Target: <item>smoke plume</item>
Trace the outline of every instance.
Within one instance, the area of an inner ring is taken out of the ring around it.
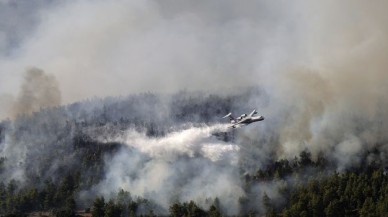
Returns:
[[[38,111],[43,108],[56,106],[60,105],[61,101],[61,94],[59,89],[58,84],[54,76],[45,74],[44,71],[37,68],[32,68],[27,70],[24,78],[24,82],[22,86],[12,110],[14,116],[21,114],[29,114]]]
[[[229,214],[235,214],[238,208],[237,199],[245,196],[239,178],[240,172],[253,172],[264,166],[271,160],[292,159],[304,150],[310,151],[314,160],[321,154],[330,160],[339,171],[361,164],[364,158],[386,164],[388,149],[388,61],[388,28],[387,1],[379,0],[369,3],[359,0],[312,2],[306,0],[269,2],[265,1],[187,1],[81,1],[64,2],[54,1],[47,5],[38,0],[25,16],[22,9],[14,12],[27,19],[7,17],[19,25],[7,25],[1,21],[0,44],[1,53],[0,60],[0,115],[13,115],[37,111],[42,107],[59,105],[61,101],[66,104],[95,97],[120,96],[142,92],[151,92],[163,95],[146,102],[131,101],[107,103],[110,99],[71,105],[64,113],[53,115],[54,123],[67,128],[69,135],[80,125],[110,122],[114,123],[124,120],[133,125],[112,136],[105,127],[93,134],[94,127],[87,135],[101,142],[118,142],[126,147],[105,159],[105,177],[92,190],[107,195],[121,187],[139,195],[157,198],[165,209],[171,201],[195,199],[200,202],[206,197],[219,197]],[[208,135],[225,112],[246,113],[255,108],[266,117],[265,121],[238,130],[232,142],[222,142]],[[4,154],[12,154],[26,162],[33,147],[16,134],[22,123],[20,118],[2,144]],[[194,94],[188,97],[187,104],[165,97],[182,90],[190,92],[201,91],[223,99],[218,104],[201,104]],[[258,186],[255,191],[276,197],[275,187],[278,183],[267,183],[265,189]],[[63,136],[58,128],[53,134],[47,129],[46,133],[52,135],[44,144],[49,146],[60,134],[62,141],[73,141],[70,137]],[[139,129],[148,127],[163,132],[156,138]],[[37,69],[30,70],[24,76],[24,68],[32,64],[54,74],[48,75]],[[224,99],[252,87],[256,90],[240,96]],[[181,127],[195,123],[200,125],[206,122],[209,126]],[[11,7],[12,1],[1,1],[1,6]],[[73,127],[66,119],[76,120]],[[0,12],[0,21],[7,16]],[[22,86],[19,96],[13,95]],[[19,8],[28,8],[22,2]],[[32,27],[22,31],[24,25]],[[15,42],[9,39],[16,35]]]
[[[238,163],[239,148],[237,144],[223,142],[212,136],[213,132],[227,129],[225,125],[217,125],[213,126],[193,127],[188,129],[172,133],[160,138],[152,138],[131,129],[123,135],[113,140],[123,143],[126,147],[111,159],[106,159],[107,171],[106,177],[95,189],[107,197],[119,189],[129,190],[132,194],[154,199],[167,210],[172,202],[194,200],[204,207],[208,207],[212,204],[206,204],[206,201],[218,197],[223,199],[222,203],[228,213],[238,213],[238,199],[244,195],[239,178]]]

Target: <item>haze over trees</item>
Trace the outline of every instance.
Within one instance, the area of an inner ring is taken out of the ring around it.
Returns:
[[[257,94],[256,89],[236,96],[221,96],[182,92],[171,97],[148,94],[135,95],[123,98],[94,99],[54,108],[47,108],[29,115],[22,115],[15,119],[2,121],[0,127],[1,156],[0,161],[0,214],[6,216],[24,216],[32,212],[45,211],[58,216],[75,216],[77,211],[86,209],[95,216],[150,216],[159,215],[182,216],[228,216],[230,211],[225,206],[225,198],[215,195],[203,201],[182,200],[182,195],[169,200],[167,207],[158,198],[137,195],[129,189],[114,189],[108,195],[97,189],[110,171],[107,164],[126,149],[129,153],[137,153],[136,149],[119,142],[97,139],[98,136],[113,137],[128,129],[143,131],[148,138],[162,138],[172,132],[197,126],[216,124],[221,116],[234,109],[237,101],[248,98],[252,93]],[[292,159],[273,159],[257,162],[256,170],[248,170],[242,160],[239,164],[240,172],[235,174],[244,192],[238,199],[238,211],[232,215],[243,216],[255,216],[259,215],[276,216],[385,216],[388,212],[388,179],[383,162],[371,161],[366,158],[372,154],[380,154],[377,148],[374,153],[368,153],[360,157],[366,162],[338,172],[337,166],[323,153],[313,159],[309,150],[303,151]],[[237,138],[232,136],[217,138],[232,142]],[[140,155],[129,155],[134,156],[151,157]]]

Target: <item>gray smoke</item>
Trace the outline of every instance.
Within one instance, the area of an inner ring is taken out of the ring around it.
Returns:
[[[151,138],[130,128],[122,135],[107,140],[124,143],[128,146],[111,159],[106,159],[107,173],[104,180],[96,186],[95,190],[106,197],[119,189],[123,189],[135,195],[153,199],[166,210],[174,201],[196,201],[202,206],[208,208],[211,204],[205,202],[210,199],[221,198],[226,212],[238,214],[238,199],[244,195],[239,177],[238,162],[239,148],[237,144],[223,142],[211,135],[215,131],[226,130],[227,125],[216,125],[212,126],[193,127],[180,131],[171,133],[161,138]]]
[[[165,197],[164,206],[175,199],[186,200],[190,197],[202,200],[196,192],[203,192],[201,187],[205,186],[215,191],[206,191],[220,197],[226,207],[231,207],[230,213],[236,213],[236,198],[241,196],[239,179],[234,178],[238,167],[250,172],[262,167],[270,159],[293,158],[307,148],[315,159],[321,152],[341,170],[360,164],[363,157],[368,154],[368,160],[386,163],[388,119],[388,61],[387,37],[388,27],[387,2],[382,0],[369,3],[359,0],[313,2],[302,0],[292,2],[242,1],[179,1],[80,1],[61,3],[55,2],[49,7],[34,7],[28,16],[37,17],[34,28],[18,36],[18,47],[9,42],[11,26],[0,34],[0,47],[3,51],[0,61],[0,99],[2,115],[11,109],[10,104],[21,99],[29,99],[30,95],[21,93],[18,97],[12,97],[19,87],[28,90],[28,85],[22,85],[24,67],[31,65],[36,65],[54,74],[60,84],[64,104],[95,96],[123,95],[148,91],[162,93],[175,92],[183,89],[196,90],[223,95],[228,95],[249,86],[259,86],[263,94],[253,95],[248,99],[234,102],[233,112],[240,113],[255,108],[266,117],[265,122],[239,130],[234,144],[220,144],[207,137],[206,128],[190,128],[190,140],[180,140],[186,131],[177,127],[176,134],[168,134],[162,138],[154,139],[132,129],[115,138],[104,136],[111,141],[120,141],[129,146],[111,159],[107,159],[107,173],[105,179],[93,190],[107,194],[119,187],[132,190],[141,196]],[[194,179],[180,185],[183,192],[173,192],[171,183],[180,183],[189,177]],[[22,100],[25,104],[15,103],[21,107],[37,111],[38,106]],[[161,113],[172,111],[173,107],[164,106]],[[374,149],[381,151],[379,155],[369,154]],[[197,170],[197,174],[185,173],[189,169]],[[269,187],[264,191],[276,198],[276,193],[268,191]],[[41,104],[55,105],[51,100]],[[222,153],[224,147],[233,148]],[[11,1],[1,2],[8,6]],[[39,76],[44,80],[51,80],[43,76]],[[46,97],[42,98],[57,99],[53,96]],[[264,192],[259,186],[257,192]],[[237,156],[238,166],[234,165]]]
[[[44,108],[56,106],[60,105],[61,101],[61,94],[59,89],[58,84],[54,76],[45,74],[41,69],[36,68],[32,68],[27,70],[24,77],[24,81],[22,85],[19,93],[13,106],[12,113],[14,117],[21,114],[31,114],[32,112],[36,112]]]
[[[191,90],[201,90],[219,93],[233,93],[236,89],[249,85],[256,85],[262,81],[267,80],[266,76],[289,60],[287,56],[292,47],[284,38],[294,37],[294,30],[279,28],[289,22],[279,17],[289,15],[289,8],[279,5],[251,1],[247,6],[238,5],[233,1],[225,1],[220,8],[216,2],[202,1],[195,6],[187,0],[180,3],[168,2],[144,1],[140,2],[115,0],[116,1],[84,1],[52,3],[50,7],[33,7],[34,14],[40,22],[21,40],[19,47],[13,47],[15,55],[3,57],[0,61],[1,76],[5,76],[6,80],[1,80],[0,89],[2,93],[13,93],[21,81],[21,74],[25,66],[34,65],[54,74],[60,83],[64,104],[95,96],[109,96],[150,91],[155,92],[175,92],[182,89]],[[6,72],[14,72],[13,76],[7,75]]]
[[[16,96],[12,94],[6,94],[0,95],[0,104],[1,102],[0,116],[1,118],[8,117],[16,118],[19,115],[28,115],[34,112],[38,112],[42,109],[61,105],[61,94],[58,83],[55,77],[51,74],[47,74],[42,70],[38,68],[33,67],[26,70],[24,74],[24,79]]]

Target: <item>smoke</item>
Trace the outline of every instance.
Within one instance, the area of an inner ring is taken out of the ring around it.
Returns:
[[[273,101],[269,106],[271,113],[267,117],[279,117],[283,119],[277,129],[279,137],[280,146],[277,152],[279,156],[291,158],[304,149],[310,150],[315,158],[319,152],[332,157],[337,162],[339,168],[346,168],[352,165],[357,165],[362,157],[374,148],[386,150],[387,138],[384,132],[387,128],[388,115],[386,111],[387,105],[387,73],[388,63],[382,59],[388,56],[386,45],[386,36],[388,32],[385,24],[388,20],[380,8],[386,6],[385,2],[379,1],[376,5],[368,6],[359,1],[346,5],[350,7],[345,10],[342,4],[337,5],[333,2],[324,3],[319,9],[307,4],[312,10],[306,14],[316,13],[309,22],[309,39],[315,41],[306,41],[305,44],[310,54],[308,59],[311,63],[304,64],[300,67],[293,67],[277,76],[278,88],[272,89],[271,97]],[[329,17],[325,10],[329,8],[334,9]],[[373,158],[378,161],[386,161],[383,159]]]
[[[8,94],[2,94],[4,95],[0,95],[0,105],[1,103],[0,112],[0,118],[2,119],[6,117],[11,113],[11,109],[14,102],[14,97],[12,95]]]
[[[52,1],[48,0],[33,0],[29,1],[1,0],[0,3],[0,14],[1,18],[0,23],[0,56],[1,58],[13,56],[15,54],[15,50],[21,46],[27,35],[32,34],[40,21],[39,17],[39,12],[46,8],[50,8]]]
[[[287,61],[287,52],[282,51],[290,49],[290,44],[285,43],[284,37],[292,37],[294,31],[277,27],[288,21],[275,17],[287,12],[288,8],[272,5],[262,2],[249,2],[250,5],[237,7],[234,1],[225,1],[221,10],[215,2],[203,1],[195,7],[188,0],[180,3],[170,2],[144,1],[140,2],[115,0],[116,1],[95,1],[55,2],[45,7],[33,7],[33,13],[39,23],[21,39],[18,47],[11,47],[14,55],[4,57],[0,60],[1,72],[7,82],[2,81],[0,92],[13,93],[21,81],[21,74],[26,66],[33,65],[53,73],[60,83],[64,104],[95,96],[111,96],[142,92],[175,92],[183,89],[208,91],[216,93],[231,93],[241,87],[255,85],[265,78],[267,68],[276,69],[280,62]],[[14,72],[13,76],[7,75],[6,72]],[[272,22],[275,28],[270,27]]]
[[[109,198],[111,193],[121,189],[129,191],[135,195],[153,199],[167,211],[172,202],[196,200],[203,208],[211,205],[207,200],[218,198],[222,198],[221,202],[227,212],[238,214],[238,199],[244,195],[239,178],[238,162],[239,146],[235,144],[223,142],[217,139],[212,133],[226,129],[227,125],[215,125],[211,126],[193,127],[172,133],[160,138],[151,138],[142,133],[129,129],[125,134],[110,140],[126,144],[125,148],[112,158],[106,159],[107,173],[104,180],[94,189]]]
[[[24,115],[33,113],[38,111],[44,108],[58,106],[61,104],[61,93],[59,89],[57,80],[54,76],[50,74],[46,74],[43,70],[36,68],[31,68],[26,70],[24,76],[24,80],[21,86],[18,94],[16,98],[10,94],[6,94],[0,95],[0,103],[2,104],[0,112],[0,118],[9,117],[15,118],[19,115]]]
[[[27,70],[24,78],[24,82],[21,87],[20,93],[19,93],[15,103],[12,111],[14,116],[21,114],[29,114],[38,111],[43,108],[47,107],[51,107],[60,105],[61,101],[61,94],[59,90],[57,82],[54,76],[50,75],[46,75],[43,71],[37,68],[32,68]]]
[[[106,194],[120,187],[140,195],[155,197],[164,202],[163,206],[174,200],[202,199],[200,193],[207,196],[218,195],[226,207],[231,207],[230,213],[235,213],[237,197],[242,196],[236,168],[251,172],[265,165],[270,159],[293,158],[307,148],[314,158],[323,153],[340,170],[359,165],[364,157],[385,163],[388,149],[388,84],[388,47],[387,39],[388,27],[387,2],[382,0],[369,4],[359,0],[314,2],[300,0],[295,2],[237,1],[180,1],[115,1],[90,1],[54,2],[49,5],[37,4],[24,16],[33,18],[33,25],[24,21],[19,25],[8,25],[0,34],[0,47],[2,55],[0,61],[0,114],[30,113],[46,106],[55,106],[62,102],[68,103],[96,96],[116,96],[143,92],[172,93],[182,90],[199,91],[227,96],[247,87],[258,86],[262,93],[233,101],[232,112],[241,113],[254,108],[267,118],[259,124],[240,129],[233,144],[225,144],[208,136],[212,127],[191,128],[184,130],[176,126],[177,131],[160,138],[154,138],[131,129],[119,138],[109,138],[109,141],[119,141],[127,146],[111,159],[107,159],[106,177],[94,190]],[[158,118],[174,110],[175,105],[166,106],[161,102],[163,109],[152,110]],[[33,64],[54,75],[48,76],[36,69],[24,76],[24,68]],[[17,35],[16,42],[9,41],[13,32]],[[13,95],[21,85],[22,89],[18,97]],[[369,154],[374,149],[381,151],[379,155]],[[181,192],[174,192],[174,186],[181,186]],[[32,26],[28,30],[18,31],[23,26]],[[12,1],[2,1],[9,8]],[[131,111],[136,116],[144,113],[137,111]],[[19,8],[28,8],[23,3]],[[170,120],[167,124],[177,124]],[[163,125],[162,120],[155,125]],[[264,192],[258,187],[257,192]]]

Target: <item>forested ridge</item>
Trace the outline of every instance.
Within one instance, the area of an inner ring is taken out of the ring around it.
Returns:
[[[263,183],[271,181],[276,181],[282,183],[278,190],[283,198],[281,202],[272,200],[267,194],[257,195],[263,197],[263,206],[265,207],[267,216],[385,216],[388,212],[388,177],[383,168],[375,164],[365,166],[351,171],[339,172],[333,171],[328,174],[324,166],[310,160],[308,152],[304,152],[292,161],[284,160],[277,161],[254,174],[247,174],[243,177],[245,181],[244,186],[248,189],[255,183]],[[0,205],[3,216],[24,216],[33,211],[49,210],[58,216],[75,216],[77,208],[74,197],[84,184],[92,184],[93,180],[82,181],[79,173],[65,175],[56,185],[51,179],[44,180],[44,185],[39,187],[30,186],[20,187],[17,181],[12,181],[8,183],[0,182]],[[141,216],[154,216],[152,208],[156,206],[152,200],[139,197],[132,197],[130,192],[120,190],[114,198],[108,200],[101,196],[96,196],[91,207],[83,207],[95,216],[136,216],[138,209],[148,210]],[[193,201],[172,203],[168,211],[170,216],[223,216],[222,210],[216,198],[209,200],[210,207],[206,209],[201,208]],[[249,210],[245,205],[252,202],[245,198],[241,198],[241,216],[255,216],[259,213]],[[88,163],[94,162],[98,169],[98,153],[84,156],[92,159]],[[306,170],[317,169],[315,175],[306,174]],[[290,177],[295,181],[291,184],[287,182]],[[302,156],[307,154],[307,158]]]
[[[162,137],[171,131],[188,128],[185,124],[190,121],[190,126],[203,123],[210,125],[219,122],[217,118],[236,108],[234,102],[248,98],[250,93],[225,97],[210,95],[180,93],[170,99],[168,113],[161,112],[167,104],[158,96],[147,94],[118,98],[94,99],[61,107],[44,109],[29,115],[23,115],[13,120],[3,120],[0,125],[0,141],[3,151],[0,160],[0,216],[26,216],[39,211],[46,211],[49,215],[64,216],[79,216],[81,210],[94,216],[227,216],[226,208],[217,196],[208,198],[204,203],[199,204],[193,200],[171,200],[166,210],[155,198],[135,194],[129,189],[117,189],[108,197],[100,194],[95,188],[105,178],[108,168],[105,164],[124,149],[131,153],[136,151],[119,142],[105,142],[90,135],[115,135],[129,128],[134,128],[145,131],[148,137]],[[388,212],[388,179],[384,162],[367,160],[368,155],[360,156],[364,161],[359,165],[339,170],[324,153],[315,157],[306,149],[293,159],[271,159],[254,172],[242,169],[237,175],[245,195],[239,198],[238,216],[386,216]],[[257,191],[258,186],[271,186],[271,191]],[[24,156],[14,159],[13,154],[22,152]],[[22,176],[16,171],[23,170]],[[234,137],[227,137],[223,139],[234,139]],[[10,142],[14,146],[7,146]]]

